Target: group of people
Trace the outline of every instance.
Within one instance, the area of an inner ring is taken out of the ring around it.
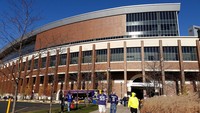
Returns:
[[[99,112],[102,113],[106,113],[106,106],[107,100],[110,102],[110,113],[116,113],[117,109],[117,105],[119,100],[118,101],[118,96],[114,93],[116,92],[112,92],[112,94],[110,94],[108,98],[107,98],[106,94],[103,93],[103,90],[102,93],[97,96],[98,106]],[[139,101],[137,97],[136,98],[136,93],[132,92],[131,96],[128,101],[128,106],[130,109],[131,113],[137,113],[137,111],[139,107]]]
[[[107,98],[107,96],[104,92],[103,90],[102,92],[95,97],[97,100],[98,107],[99,113],[106,113],[106,105],[109,100],[110,104],[110,113],[116,113],[117,109],[117,105],[119,101],[118,96],[114,93],[116,92],[112,92]],[[132,92],[131,96],[128,100],[128,106],[130,109],[131,113],[137,113],[137,109],[139,108],[139,101],[134,92]],[[66,96],[67,104],[68,108],[68,112],[70,111],[70,107],[73,100],[72,95],[69,91],[68,94]],[[64,109],[65,103],[65,98],[61,96],[60,98],[61,102],[61,110],[63,113]]]

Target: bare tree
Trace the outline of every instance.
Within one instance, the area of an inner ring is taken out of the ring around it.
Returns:
[[[22,66],[24,54],[23,48],[27,39],[32,35],[32,30],[36,21],[40,20],[39,16],[34,15],[33,10],[33,1],[31,0],[10,0],[9,2],[11,10],[10,11],[12,12],[8,13],[5,13],[2,17],[2,19],[0,25],[0,40],[10,44],[10,49],[11,47],[12,51],[16,52],[18,57],[17,58],[17,63],[13,64],[12,69],[10,70],[8,70],[11,75],[15,86],[13,107],[12,109],[12,113],[16,112],[15,111],[16,102],[18,93],[18,85],[21,78]],[[6,64],[3,60],[1,61],[2,65],[1,66],[5,65]],[[17,40],[16,37],[19,37]],[[15,72],[16,70],[16,74],[14,74]]]

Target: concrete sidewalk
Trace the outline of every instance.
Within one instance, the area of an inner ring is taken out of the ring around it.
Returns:
[[[124,105],[118,105],[117,108],[117,112],[115,113],[130,113],[130,109],[127,107],[122,106]],[[106,113],[110,113],[110,108],[107,108],[106,111]],[[98,109],[97,111],[89,112],[92,113],[99,113]],[[138,113],[140,113],[139,110]]]

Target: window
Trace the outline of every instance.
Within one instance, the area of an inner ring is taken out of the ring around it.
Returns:
[[[58,77],[58,82],[64,82],[65,74],[59,74]]]
[[[50,56],[50,66],[55,66],[56,62],[56,56],[54,55],[55,56]]]
[[[43,84],[44,80],[44,76],[40,76],[40,84]]]
[[[178,55],[178,47],[163,47],[163,54],[164,60],[168,61],[172,60],[170,61],[175,61],[179,60]]]
[[[54,75],[48,75],[49,79],[48,78],[48,83],[53,83],[54,79]]]
[[[103,49],[101,50],[96,50],[96,62],[107,62],[107,49]]]
[[[82,63],[91,63],[92,61],[92,56],[91,58],[92,52],[93,51],[83,51]]]
[[[61,54],[60,57],[60,61],[59,65],[66,65],[67,54]]]
[[[42,59],[42,63],[41,68],[45,68],[46,66],[46,57],[45,57],[43,58]]]
[[[182,52],[183,60],[188,61],[196,61],[197,60],[197,56],[196,47],[182,47]]]
[[[141,61],[141,48],[139,47],[134,47],[136,48],[130,47],[128,48],[127,49],[127,61]]]
[[[78,64],[78,52],[74,52],[76,53],[71,53],[70,56],[70,64]]]
[[[124,49],[122,48],[114,48],[116,49],[111,49],[111,59],[109,60],[114,61],[123,61],[124,59]]]
[[[34,62],[34,69],[37,69],[38,67],[38,59],[35,59]]]
[[[29,60],[28,62],[28,66],[27,64],[28,68],[26,69],[30,70],[31,68],[31,61],[33,60]]]
[[[159,53],[160,53],[159,48],[160,47],[144,47],[144,57],[145,61],[155,61],[160,60]]]

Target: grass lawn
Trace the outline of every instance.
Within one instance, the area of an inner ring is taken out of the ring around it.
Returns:
[[[90,106],[89,104],[87,108],[85,105],[79,105],[79,109],[74,109],[69,112],[72,113],[88,113],[94,111],[98,109],[98,106],[96,105],[91,104]],[[22,112],[25,113],[48,113],[48,111],[49,109],[45,110],[38,110],[27,112]],[[52,109],[52,113],[60,113],[60,107],[58,108],[54,108]],[[67,112],[67,107],[65,107],[65,112]]]

